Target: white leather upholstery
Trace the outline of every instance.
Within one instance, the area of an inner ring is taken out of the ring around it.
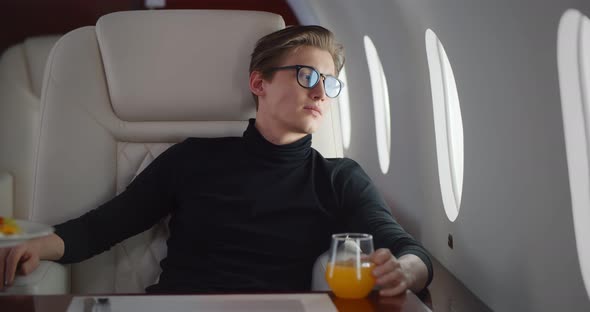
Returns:
[[[317,258],[314,264],[312,275],[312,282],[311,289],[314,291],[326,291],[330,290],[329,286],[325,278],[325,273],[328,261],[329,256],[328,255],[329,251],[326,251],[321,255]]]
[[[278,17],[268,21],[267,27],[259,27],[258,13],[238,14],[221,21],[214,11],[200,11],[196,17],[194,11],[177,11],[172,14],[163,14],[157,11],[149,11],[136,14],[123,12],[106,15],[98,21],[96,30],[104,65],[111,102],[116,115],[122,120],[133,121],[172,121],[243,120],[244,116],[252,114],[253,108],[248,83],[249,56],[253,47],[253,38],[260,38],[270,30],[284,27],[284,21]],[[164,104],[174,98],[173,109]],[[130,39],[138,44],[130,44]],[[204,25],[216,25],[211,28]],[[154,36],[158,36],[158,40],[153,40]]]
[[[0,215],[6,215],[28,220],[31,207],[34,169],[33,165],[38,139],[41,88],[45,64],[51,48],[60,36],[27,38],[23,43],[10,47],[5,51],[0,59],[0,172],[7,172],[13,176],[13,209],[9,210],[0,208]]]
[[[0,215],[11,216],[22,219],[29,219],[32,210],[33,182],[35,170],[34,162],[36,155],[39,136],[40,110],[40,99],[45,66],[49,53],[59,36],[30,37],[22,43],[9,48],[5,51],[0,60],[0,172],[4,172],[0,179]],[[46,294],[63,293],[69,291],[69,276],[67,267],[51,262],[42,262],[38,270],[25,277],[17,276],[13,286],[6,289],[6,293],[19,293]]]
[[[263,35],[285,27],[282,18],[276,14],[248,11],[143,11],[114,13],[100,18],[96,27],[83,27],[67,34],[55,45],[48,62],[42,100],[41,135],[38,154],[32,220],[53,224],[76,217],[108,200],[124,189],[134,176],[168,146],[190,136],[205,137],[241,136],[247,125],[247,119],[255,116],[255,106],[248,88],[248,65],[251,52],[257,39]],[[167,236],[166,219],[151,229],[119,244],[112,250],[72,266],[72,293],[143,292],[145,287],[156,282],[160,271],[159,262],[166,254],[165,240]],[[339,120],[330,116],[321,131],[314,136],[313,145],[326,157],[342,155],[341,142],[334,142],[339,125],[330,123]]]
[[[167,248],[166,241],[169,235],[167,224],[167,217],[151,229],[120,243],[114,250],[116,260],[114,282],[116,292],[129,292],[129,290],[140,292],[157,281],[161,272],[159,264],[166,255]],[[160,154],[172,145],[164,143],[149,144],[124,142],[118,144],[118,162],[117,193],[122,192],[132,179],[144,169]]]
[[[51,50],[56,42],[61,36],[59,35],[54,35],[52,36],[48,36],[32,37],[25,40],[23,44],[23,50],[27,64],[30,78],[31,88],[36,97],[40,98],[42,87],[46,62]]]

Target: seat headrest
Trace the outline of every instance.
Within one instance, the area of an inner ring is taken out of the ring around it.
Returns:
[[[115,113],[120,119],[127,121],[188,121],[245,120],[255,115],[255,105],[248,86],[248,71],[251,53],[257,40],[265,35],[285,27],[284,21],[281,16],[266,12],[219,10],[162,10],[151,11],[117,12],[103,16],[97,21],[96,32],[112,106]]]

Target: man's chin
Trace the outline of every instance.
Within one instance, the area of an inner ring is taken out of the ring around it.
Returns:
[[[302,127],[301,131],[302,133],[311,134],[315,133],[319,128],[319,125],[315,124],[311,124],[313,125],[307,125],[304,127]]]
[[[305,127],[305,132],[309,134],[315,133],[320,127],[322,123],[323,119],[321,116],[318,119],[317,117],[310,119],[312,120],[306,120]]]
[[[305,134],[312,134],[316,132],[319,128],[321,124],[321,119],[303,119],[298,122],[292,123],[290,125],[291,130],[298,133]]]

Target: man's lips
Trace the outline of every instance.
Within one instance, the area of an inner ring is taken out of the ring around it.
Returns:
[[[304,109],[306,109],[313,110],[317,112],[321,115],[322,115],[322,113],[321,109],[317,108],[319,107],[311,106],[305,106]]]

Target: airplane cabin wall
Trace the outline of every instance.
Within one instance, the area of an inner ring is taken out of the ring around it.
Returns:
[[[535,0],[443,0],[384,1],[327,0],[323,1],[294,0],[289,2],[303,24],[317,22],[333,30],[346,49],[346,70],[350,100],[352,130],[350,147],[344,154],[358,161],[373,179],[390,205],[395,216],[437,259],[493,310],[504,311],[590,311],[590,302],[582,280],[575,242],[562,120],[556,51],[558,26],[562,14],[571,7],[590,17],[590,2],[582,0],[541,1]],[[459,216],[454,222],[449,221],[444,211],[438,177],[430,80],[425,45],[425,31],[429,28],[435,32],[446,50],[454,73],[461,107],[464,133],[464,174],[462,198]],[[370,36],[378,51],[387,80],[391,109],[391,153],[389,171],[384,175],[379,168],[370,78],[363,42],[363,35]],[[454,239],[454,250],[447,247],[447,237],[450,233]],[[301,16],[307,11],[314,15]]]

